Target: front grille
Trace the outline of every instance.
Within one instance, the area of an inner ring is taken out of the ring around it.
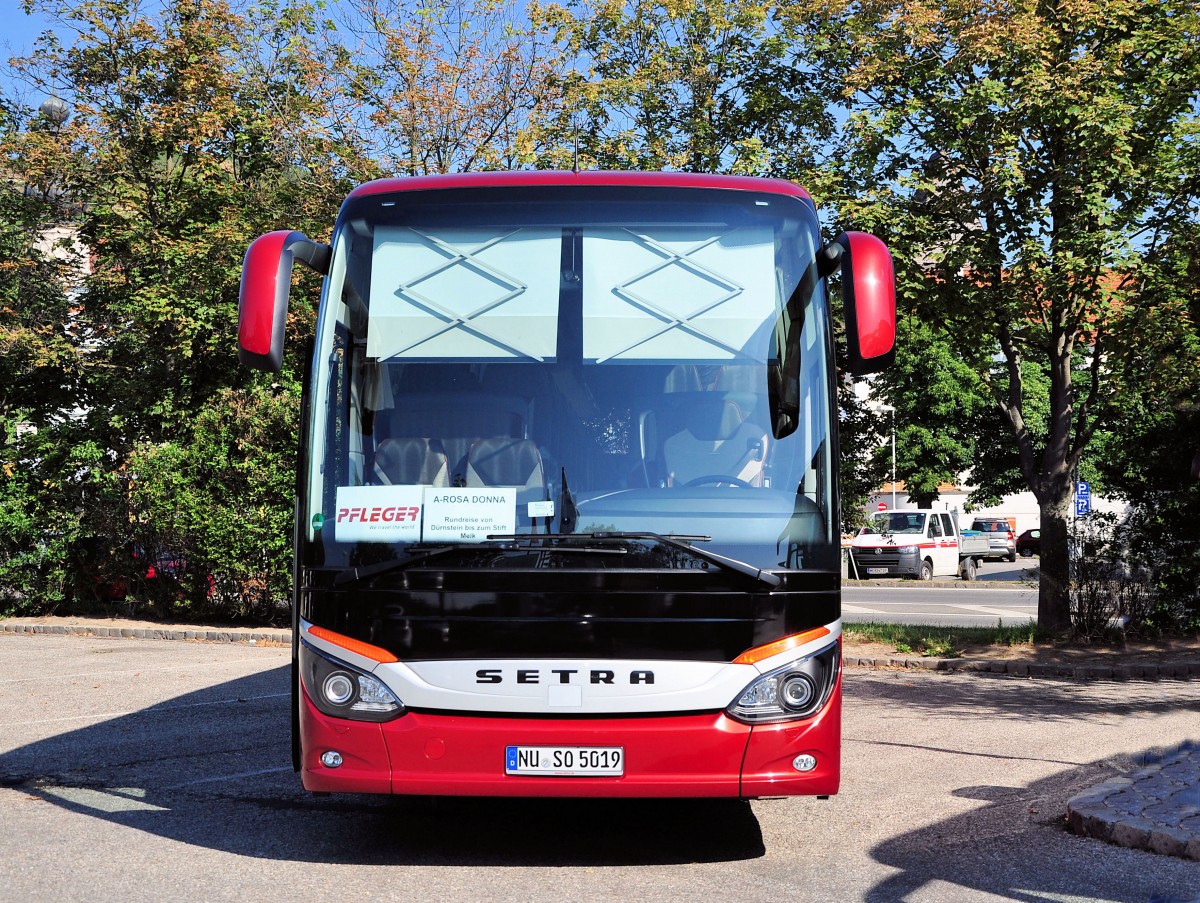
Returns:
[[[854,551],[855,562],[860,567],[895,567],[899,565],[900,555],[893,549],[884,549],[878,555],[875,548],[861,548]]]

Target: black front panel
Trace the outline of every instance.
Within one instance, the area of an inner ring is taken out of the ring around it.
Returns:
[[[836,574],[794,574],[782,587],[769,591],[746,591],[744,578],[699,572],[684,574],[626,571],[564,572],[497,570],[469,572],[439,571],[407,571],[400,587],[389,578],[389,585],[337,587],[317,572],[302,594],[303,619],[390,650],[403,660],[546,657],[655,658],[678,660],[730,661],[746,650],[838,619],[840,615]]]

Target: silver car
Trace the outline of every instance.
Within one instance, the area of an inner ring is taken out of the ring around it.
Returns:
[[[1016,559],[1016,539],[1011,524],[1005,518],[977,518],[973,521],[971,529],[988,535],[990,553],[987,558],[1001,558],[1014,563]]]

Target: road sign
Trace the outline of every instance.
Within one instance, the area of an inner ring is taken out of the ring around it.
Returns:
[[[883,502],[879,502],[877,505],[877,510],[881,512],[887,510],[887,504]]]
[[[1082,516],[1091,513],[1092,507],[1091,503],[1090,486],[1089,482],[1079,481],[1076,485],[1075,500],[1075,512],[1076,516]]]

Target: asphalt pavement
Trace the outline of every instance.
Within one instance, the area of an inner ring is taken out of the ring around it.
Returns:
[[[1200,729],[1195,742],[1188,741],[1174,749],[1147,754],[1139,769],[1125,776],[1112,778],[1070,798],[1067,808],[1068,823],[1075,833],[1121,846],[1200,862]],[[931,671],[952,671],[1024,679],[1111,681],[1119,688],[1119,681],[1200,681],[1200,661],[1187,659],[1113,666],[1045,664],[1018,660],[929,659],[895,655],[869,658],[847,654],[843,666],[852,669]],[[149,625],[137,622],[39,619],[0,621],[0,633],[63,635],[221,643],[291,645],[291,631],[247,628]],[[1200,903],[1200,885],[1195,899],[1182,903]]]

